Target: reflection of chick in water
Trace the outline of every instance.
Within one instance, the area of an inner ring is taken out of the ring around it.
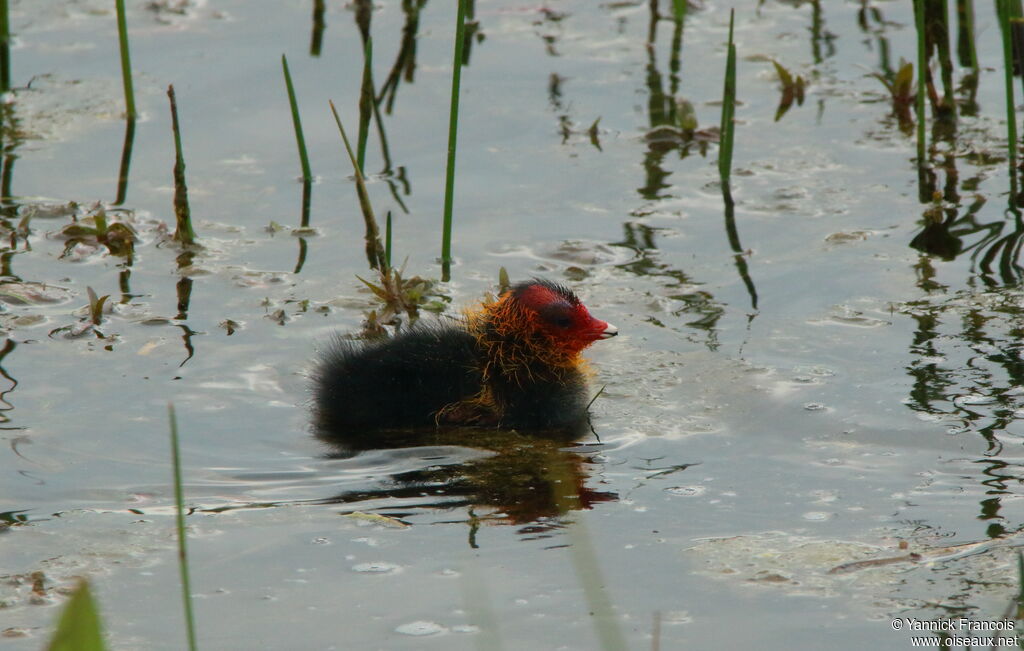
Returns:
[[[394,474],[386,478],[387,486],[379,489],[345,493],[334,498],[337,503],[349,504],[383,498],[401,499],[402,503],[389,509],[427,508],[448,509],[469,506],[493,511],[477,513],[482,519],[514,524],[526,524],[558,516],[572,510],[589,509],[596,503],[616,500],[618,494],[586,488],[589,460],[587,455],[561,449],[563,443],[494,429],[454,428],[418,438],[417,445],[458,445],[494,451],[494,456],[448,465],[436,465],[424,469]],[[352,448],[345,447],[341,454],[352,454]],[[396,448],[410,442],[394,441]],[[548,528],[537,522],[541,530]]]
[[[392,338],[364,344],[338,339],[322,356],[313,378],[316,426],[321,439],[372,447],[397,430],[434,429],[440,426],[494,427],[532,432],[566,440],[578,436],[586,421],[588,401],[581,351],[595,341],[616,335],[617,328],[591,316],[587,309],[569,289],[542,279],[518,284],[498,298],[469,313],[461,326],[436,324],[415,327]]]

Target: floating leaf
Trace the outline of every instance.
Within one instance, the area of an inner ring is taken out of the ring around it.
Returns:
[[[35,305],[59,303],[69,300],[73,294],[69,290],[59,287],[42,283],[13,281],[0,283],[0,303],[15,305]]]
[[[683,98],[676,99],[676,120],[677,126],[685,132],[692,132],[697,129],[698,124],[695,109],[691,102]]]
[[[409,525],[397,519],[377,514],[357,511],[348,514],[344,514],[343,517],[349,518],[357,521],[384,526],[392,528],[407,528]]]

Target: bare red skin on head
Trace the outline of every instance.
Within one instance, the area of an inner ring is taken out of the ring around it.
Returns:
[[[515,300],[529,309],[527,313],[534,326],[549,335],[566,354],[575,355],[595,341],[600,339],[609,326],[607,322],[594,318],[578,299],[570,300],[545,285],[535,283],[528,286],[513,299],[511,295],[506,295],[503,300]],[[546,311],[560,306],[564,308],[564,316],[569,319],[569,327],[559,327],[555,324],[546,321],[542,316]]]

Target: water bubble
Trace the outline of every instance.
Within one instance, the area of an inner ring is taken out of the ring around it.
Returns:
[[[395,628],[396,632],[404,635],[415,636],[425,636],[434,635],[446,632],[446,628],[438,623],[420,620],[410,622],[403,624]]]
[[[954,404],[958,406],[963,405],[986,405],[996,402],[996,398],[992,396],[988,396],[983,394],[970,394],[963,396],[959,396],[954,399]]]
[[[806,520],[813,521],[825,521],[831,519],[834,515],[832,513],[824,512],[806,512],[801,517]]]
[[[381,561],[361,563],[352,566],[352,571],[363,573],[377,573],[381,574],[394,573],[398,572],[402,569],[400,565]]]
[[[706,493],[706,488],[702,486],[676,486],[664,489],[670,494],[688,497],[702,495]]]

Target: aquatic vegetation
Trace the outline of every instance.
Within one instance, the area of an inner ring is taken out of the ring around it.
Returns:
[[[917,121],[917,163],[919,168],[923,168],[926,163],[925,108],[925,93],[927,70],[925,19],[925,11],[924,0],[913,0],[917,43],[917,89],[915,105],[915,110]]]
[[[370,121],[376,106],[376,101],[372,70],[372,62],[373,42],[372,37],[367,34],[365,38],[364,49],[364,61],[359,99],[359,114],[357,135],[356,158],[359,169],[365,176],[365,159]]]
[[[365,184],[363,173],[353,152],[341,121],[332,100],[330,107],[350,161],[353,167],[358,199],[361,211],[364,218],[366,250],[367,259],[371,268],[386,273],[388,266],[387,256],[380,238],[379,229]]]
[[[173,238],[185,246],[194,245],[196,237],[191,222],[191,215],[185,178],[185,164],[182,149],[175,93],[172,84],[167,90],[172,118],[172,128],[175,146],[175,163],[173,169],[173,174],[175,191],[174,198],[174,210],[176,218],[176,227]]]
[[[685,18],[688,6],[688,0],[672,0],[673,12],[673,19],[678,23],[682,22]]]
[[[133,85],[132,74],[125,13],[124,0],[115,0],[115,6],[117,18],[117,28],[126,111],[126,118],[130,121],[134,121],[137,116]]]
[[[173,475],[176,535],[178,546],[178,560],[187,637],[189,650],[193,651],[197,648],[192,599],[191,585],[187,549],[187,539],[185,523],[185,512],[179,440],[176,413],[173,404],[169,403],[168,409]]]
[[[402,316],[407,321],[403,324],[407,327],[418,321],[420,309],[436,312],[442,312],[450,299],[435,281],[419,277],[403,278],[404,270],[390,267],[379,273],[376,284],[356,276],[382,304],[366,313],[362,331],[363,337],[372,338],[383,336],[387,334],[386,326],[400,329],[403,325]]]
[[[888,75],[877,72],[871,74],[883,84],[890,95],[892,106],[892,114],[897,118],[901,131],[908,134],[912,131],[914,123],[912,108],[915,104],[916,98],[914,91],[914,65],[901,59],[898,69],[894,74]]]
[[[130,262],[135,250],[135,245],[138,239],[135,231],[127,221],[110,219],[104,207],[98,203],[92,209],[91,214],[81,218],[74,218],[73,222],[61,228],[56,237],[66,240],[64,251],[61,257],[68,257],[74,248],[81,245],[92,248],[103,246],[112,256],[127,258]]]
[[[451,247],[452,217],[454,197],[454,188],[461,75],[461,69],[464,62],[463,51],[465,43],[466,23],[465,19],[467,0],[458,0],[458,8],[456,14],[456,28],[454,44],[451,98],[449,112],[449,131],[445,183],[445,193],[443,219],[441,256],[442,270],[442,280],[449,281],[450,267],[452,262]]]
[[[735,11],[730,9],[729,35],[722,101],[721,126],[720,130],[721,138],[718,163],[718,169],[723,185],[727,185],[731,174],[735,126],[736,88],[736,50],[733,40],[734,17]]]
[[[88,317],[89,321],[92,325],[97,326],[101,324],[103,320],[103,312],[104,306],[109,299],[109,295],[98,297],[92,287],[87,287],[87,293],[89,301],[88,312]]]
[[[775,116],[775,121],[779,121],[791,107],[795,100],[798,106],[802,106],[804,101],[804,93],[807,82],[802,76],[798,75],[794,76],[790,71],[777,61],[773,60],[772,62],[778,75],[782,88],[782,92],[777,110]]]
[[[366,230],[366,255],[371,268],[377,271],[377,282],[373,283],[357,276],[382,304],[380,308],[373,309],[366,313],[363,328],[363,336],[370,338],[386,335],[385,326],[400,327],[399,317],[404,314],[408,318],[410,326],[417,319],[420,308],[436,311],[443,311],[446,296],[438,290],[434,281],[415,276],[407,279],[403,278],[404,270],[391,267],[391,224],[390,211],[387,216],[385,244],[381,241],[379,229],[361,171],[333,102],[330,107],[354,171],[357,192]]]
[[[310,167],[302,125],[292,80],[286,56],[282,54],[281,61],[295,135],[300,161],[302,172],[302,181],[309,184],[313,179]]]
[[[282,67],[299,156],[302,173],[302,194],[299,229],[293,230],[292,234],[300,236],[300,254],[293,273],[300,273],[305,260],[306,244],[303,235],[313,234],[309,226],[313,176],[311,172],[297,101],[286,56],[282,54]]]
[[[1014,43],[1014,34],[1019,35],[1019,28],[1015,33],[1013,23],[1020,27],[1020,3],[1016,2],[1016,12],[1012,7],[1013,3],[1008,0],[997,0],[997,10],[1002,38],[1005,103],[1006,109],[1007,131],[1007,147],[1011,172],[1011,181],[1015,187],[1018,171],[1017,163],[1019,143],[1017,136],[1016,109],[1015,94],[1013,80],[1015,66],[1020,60],[1014,60],[1014,47],[1020,47],[1020,42]]]
[[[114,342],[119,338],[116,334],[108,335],[98,329],[105,320],[103,315],[111,311],[110,295],[98,296],[91,286],[87,286],[86,291],[88,302],[86,306],[76,311],[81,317],[79,321],[75,323],[55,328],[48,333],[51,338],[74,339],[82,338],[88,335],[93,335],[97,339],[104,341],[104,346],[107,350],[111,350]]]

